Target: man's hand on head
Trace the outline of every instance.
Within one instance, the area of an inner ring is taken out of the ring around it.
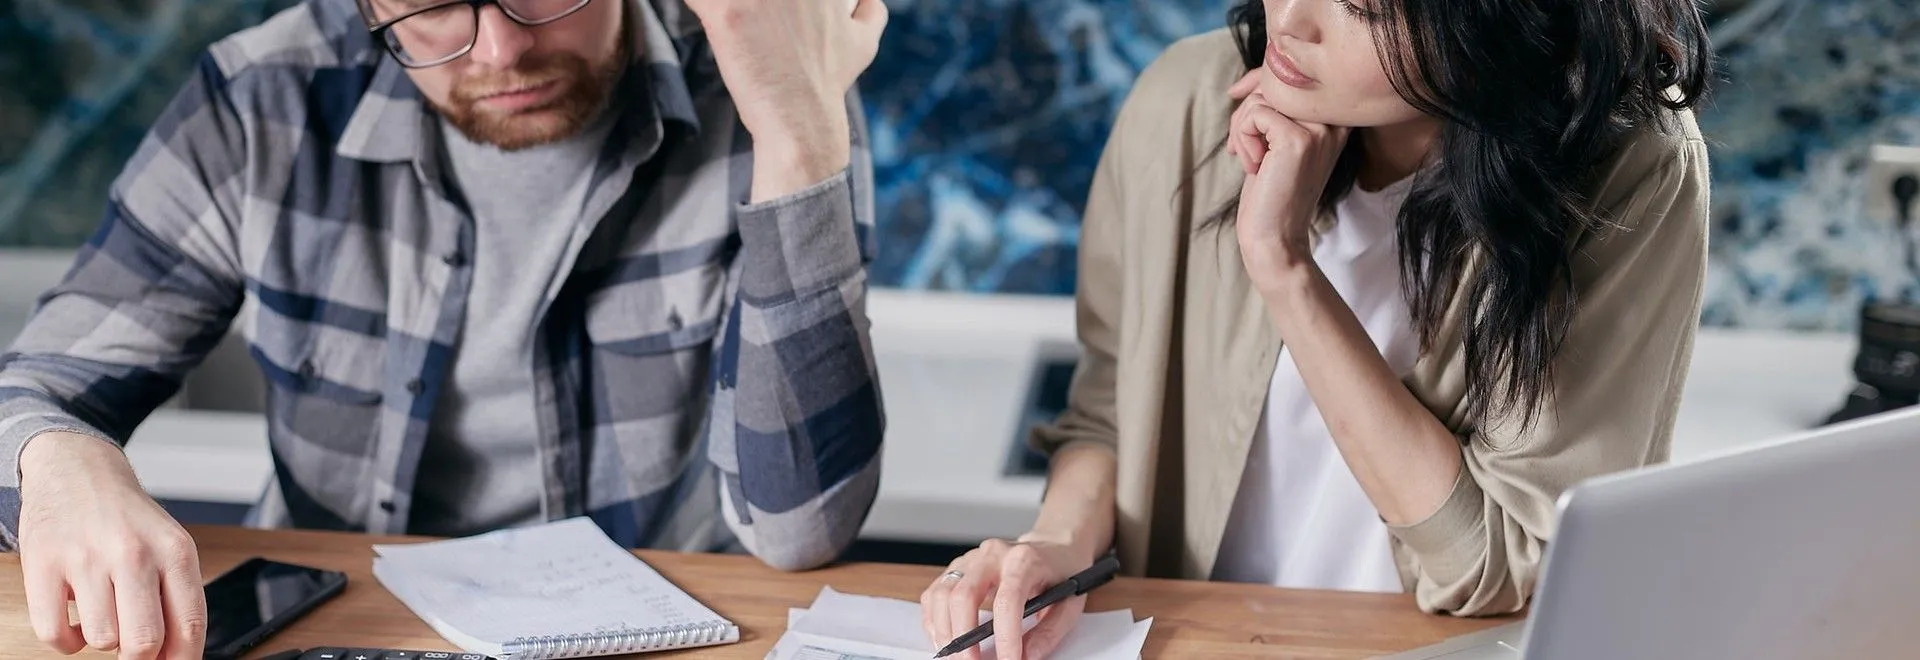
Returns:
[[[847,0],[686,0],[705,27],[717,64],[743,123],[754,139],[756,167],[752,201],[763,201],[790,194],[827,179],[848,166],[851,154],[847,94],[874,59],[889,15],[882,0],[856,0],[850,13]]]

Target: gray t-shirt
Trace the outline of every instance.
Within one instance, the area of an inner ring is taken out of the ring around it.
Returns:
[[[473,142],[444,121],[441,130],[450,182],[464,195],[475,224],[472,285],[449,384],[437,405],[420,465],[410,530],[425,535],[460,536],[544,520],[542,466],[535,409],[532,358],[538,314],[564,262],[575,231],[580,228],[594,168],[618,113],[606,112],[597,122],[571,139],[510,153]]]

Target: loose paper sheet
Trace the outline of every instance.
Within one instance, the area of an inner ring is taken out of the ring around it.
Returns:
[[[822,590],[810,608],[789,610],[788,632],[779,640],[769,658],[773,660],[927,660],[936,646],[926,639],[920,621],[920,606],[915,602],[840,593],[829,587]],[[1075,627],[1051,657],[1060,660],[1136,660],[1151,628],[1151,619],[1135,622],[1131,610],[1083,613]],[[979,646],[984,660],[994,660],[992,639]],[[990,612],[980,612],[982,623],[990,618]],[[1032,628],[1033,620],[1023,622],[1025,628]]]

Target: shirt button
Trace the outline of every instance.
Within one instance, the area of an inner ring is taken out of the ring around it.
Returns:
[[[406,388],[409,393],[416,396],[420,395],[424,390],[424,384],[422,380],[416,378],[410,381],[406,384]]]
[[[676,309],[670,315],[668,319],[668,324],[670,329],[676,331],[683,329],[684,321]]]
[[[378,505],[382,511],[391,514],[396,510],[396,507],[392,500],[382,500]]]
[[[457,250],[448,253],[442,259],[445,264],[451,267],[458,268],[466,265],[466,256],[461,252]]]
[[[316,370],[311,361],[310,360],[301,362],[297,370],[299,376],[303,379],[312,379],[315,375]]]

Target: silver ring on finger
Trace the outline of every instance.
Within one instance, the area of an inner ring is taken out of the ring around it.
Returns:
[[[964,574],[961,570],[954,569],[946,572],[941,575],[941,580],[949,582],[954,582],[964,578]]]

